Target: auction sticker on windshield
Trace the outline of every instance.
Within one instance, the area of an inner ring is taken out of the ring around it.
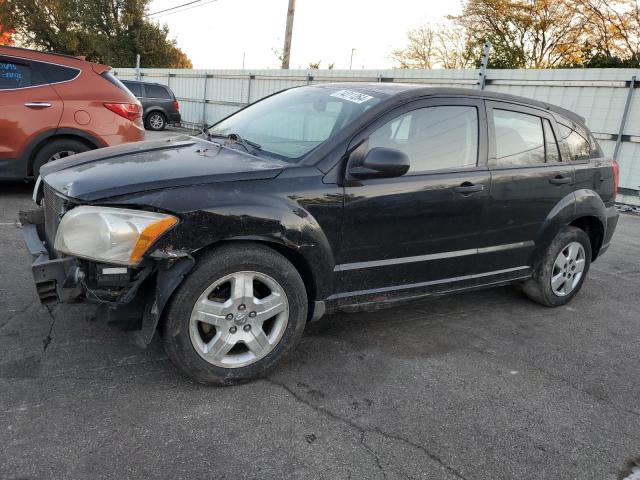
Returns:
[[[372,96],[357,92],[349,90],[340,90],[331,94],[330,96],[339,98],[359,104],[363,103],[373,98]]]

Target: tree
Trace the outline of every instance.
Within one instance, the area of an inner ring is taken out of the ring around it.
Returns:
[[[468,68],[474,65],[475,61],[472,50],[469,46],[469,40],[464,29],[457,27],[448,27],[440,26],[435,28],[428,25],[407,32],[407,44],[404,48],[392,51],[392,58],[398,62],[400,68],[415,68],[428,69],[439,67],[451,69],[462,68]]]
[[[177,46],[175,40],[168,39],[168,27],[159,25],[145,18],[145,10],[150,0],[6,0],[0,6],[0,23],[13,25],[22,44],[39,49],[78,56],[85,56],[88,60],[123,67],[135,66],[137,53],[141,55],[141,66],[146,67],[171,68],[192,68],[191,61]]]
[[[576,5],[580,14],[585,20],[588,37],[583,46],[585,61],[585,66],[598,67],[617,67],[638,68],[640,64],[640,7],[637,2],[630,0],[576,0]]]
[[[13,38],[14,30],[5,26],[1,24],[0,25],[0,46],[3,45],[12,45],[13,43]]]
[[[586,22],[583,16],[576,15],[575,0],[467,0],[463,7],[462,15],[449,17],[466,30],[472,45],[477,49],[487,40],[492,43],[492,53],[488,65],[495,68],[544,68],[555,67],[563,63],[580,62],[583,50],[581,46],[586,33],[585,28]]]
[[[15,30],[9,26],[0,22],[0,45],[13,45],[13,35],[15,32]],[[0,6],[4,3],[0,0]]]
[[[407,37],[408,43],[405,48],[393,51],[391,57],[399,63],[400,68],[432,69],[434,62],[434,58],[436,35],[435,30],[429,26],[425,25],[407,32]]]

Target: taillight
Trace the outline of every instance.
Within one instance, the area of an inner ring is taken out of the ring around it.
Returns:
[[[179,109],[179,104],[177,100],[174,100],[173,103],[173,109],[176,111],[180,110]]]
[[[137,103],[104,103],[105,107],[115,113],[129,120],[133,121],[140,117],[142,113],[141,105]]]
[[[613,180],[614,186],[613,184],[614,189],[613,193],[614,197],[614,201],[618,193],[619,181],[619,165],[616,160],[613,160]]]

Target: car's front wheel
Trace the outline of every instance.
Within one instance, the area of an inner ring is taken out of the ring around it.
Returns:
[[[590,239],[584,231],[576,227],[568,226],[561,230],[551,243],[535,268],[533,278],[523,283],[523,291],[531,299],[541,304],[552,307],[564,305],[570,301],[580,290],[585,280],[591,263],[592,251]]]
[[[147,129],[155,131],[159,131],[163,130],[166,126],[166,118],[162,113],[158,112],[152,112],[146,117],[145,125]]]
[[[162,332],[166,353],[178,367],[197,382],[227,386],[257,377],[278,362],[295,348],[303,333],[307,315],[307,298],[304,284],[297,270],[288,260],[270,248],[255,244],[224,245],[199,258],[196,266],[177,291],[167,310]]]

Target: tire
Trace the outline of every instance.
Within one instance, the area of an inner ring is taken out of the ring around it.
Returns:
[[[587,276],[590,267],[592,251],[590,239],[586,233],[577,227],[567,226],[560,231],[549,246],[543,256],[535,267],[532,279],[528,280],[522,285],[522,289],[529,298],[536,302],[549,307],[555,307],[567,304],[575,297],[580,290]],[[575,254],[575,258],[571,259]]]
[[[149,130],[156,131],[160,131],[165,129],[167,122],[165,115],[162,113],[157,111],[153,111],[146,116],[145,123],[145,127]]]
[[[245,242],[219,247],[198,258],[195,267],[173,296],[166,311],[161,328],[161,333],[166,353],[178,368],[197,382],[214,385],[231,385],[257,378],[284,358],[297,346],[303,333],[307,317],[307,296],[303,281],[295,267],[284,257],[265,246]],[[248,278],[253,278],[252,292],[262,300],[251,296],[231,295],[236,291],[234,285],[249,285]],[[205,303],[208,314],[201,313]],[[271,318],[272,312],[284,309]],[[282,306],[272,308],[279,300]],[[226,347],[233,344],[231,351]]]
[[[54,161],[78,153],[84,152],[92,149],[88,145],[80,141],[72,139],[58,139],[47,143],[37,152],[34,158],[32,170],[34,177],[38,177],[40,169],[42,166],[50,161]]]

